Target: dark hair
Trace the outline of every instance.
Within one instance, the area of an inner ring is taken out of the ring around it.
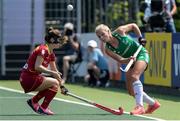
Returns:
[[[52,28],[54,27],[49,27],[47,31],[47,34],[45,36],[45,41],[48,43],[59,43],[60,41],[61,36],[61,32],[57,29]]]
[[[66,29],[65,33],[63,33],[67,36],[71,36],[73,34],[73,30],[69,29]]]

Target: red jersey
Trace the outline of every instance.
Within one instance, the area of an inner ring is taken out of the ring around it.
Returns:
[[[36,74],[41,74],[35,70],[35,64],[37,56],[41,56],[44,60],[43,59],[42,65],[47,68],[50,62],[51,61],[55,61],[55,54],[53,53],[50,54],[48,48],[48,46],[46,45],[41,45],[37,47],[32,51],[32,52],[28,59],[26,64],[24,65],[23,70],[23,71],[30,72]]]

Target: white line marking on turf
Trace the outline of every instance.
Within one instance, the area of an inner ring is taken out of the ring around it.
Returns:
[[[89,104],[77,102],[63,99],[57,98],[53,98],[56,100],[65,102],[70,103],[82,105],[91,107],[95,107],[96,108],[95,106]],[[24,92],[22,91],[9,88],[0,86],[0,89],[13,92],[24,94]],[[134,115],[134,116],[146,118],[159,121],[165,121],[165,120],[157,118],[147,116],[141,115]],[[34,95],[36,93],[27,93],[30,95]],[[126,114],[131,114],[128,112],[123,112]]]
[[[27,97],[22,97],[16,96],[18,97],[0,97],[0,99],[18,99],[16,98],[20,99],[24,99],[29,97],[25,96]]]

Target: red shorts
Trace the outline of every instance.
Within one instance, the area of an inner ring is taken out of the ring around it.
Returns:
[[[26,72],[22,72],[20,76],[20,83],[22,87],[23,88],[25,93],[27,93],[33,91],[42,84],[42,83],[44,79],[44,77],[42,75],[38,74],[34,74]]]

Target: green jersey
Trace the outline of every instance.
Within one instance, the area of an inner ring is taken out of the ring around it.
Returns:
[[[115,53],[119,55],[124,58],[128,58],[132,56],[133,56],[133,55],[136,51],[140,45],[137,41],[133,40],[131,37],[127,36],[122,36],[118,33],[117,32],[113,32],[112,35],[114,37],[118,40],[119,44],[120,45],[116,48],[111,45],[112,44],[106,43],[106,46],[105,47]],[[149,60],[149,56],[146,49],[143,46],[137,57],[135,58],[138,60],[143,60],[147,62],[148,64]]]

